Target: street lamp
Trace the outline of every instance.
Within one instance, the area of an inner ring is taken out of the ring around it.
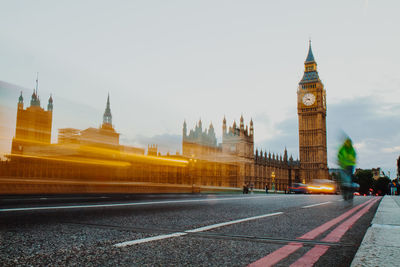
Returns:
[[[275,176],[276,178],[275,173],[273,170],[271,174],[272,184],[272,189],[271,187],[272,191],[276,192],[275,191]]]

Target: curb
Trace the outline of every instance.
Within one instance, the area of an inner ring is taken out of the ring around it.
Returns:
[[[374,217],[352,262],[351,266],[355,267],[362,266],[399,266],[400,238],[400,196],[391,196],[385,195],[381,201]]]

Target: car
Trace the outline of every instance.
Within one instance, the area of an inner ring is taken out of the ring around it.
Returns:
[[[337,194],[337,188],[335,183],[333,182],[335,181],[324,179],[314,179],[307,187],[307,192],[313,194]]]
[[[307,185],[300,183],[293,183],[292,185],[288,187],[288,192],[291,193],[302,194],[306,194],[307,192]]]

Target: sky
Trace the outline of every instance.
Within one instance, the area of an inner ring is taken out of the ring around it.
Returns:
[[[204,126],[212,123],[220,141],[223,116],[231,124],[243,114],[246,125],[253,118],[255,130],[255,148],[282,154],[286,146],[289,153],[298,158],[297,88],[302,76],[310,38],[319,74],[327,92],[328,166],[334,169],[336,152],[341,134],[345,132],[353,139],[359,156],[358,167],[365,168],[381,167],[394,178],[396,161],[400,153],[400,125],[398,116],[400,109],[400,28],[400,1],[347,0],[325,1],[310,0],[296,1],[218,1],[151,1],[0,1],[0,113],[3,147],[7,147],[15,129],[16,103],[21,89],[27,104],[39,71],[39,94],[44,106],[51,93],[54,99],[53,142],[57,142],[57,129],[68,127],[83,129],[100,126],[108,92],[110,96],[114,127],[121,135],[121,143],[144,147],[157,142],[164,152],[181,151],[182,124],[185,119],[190,130],[201,117]]]

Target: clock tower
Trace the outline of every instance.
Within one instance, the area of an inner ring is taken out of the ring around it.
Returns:
[[[300,177],[306,184],[314,179],[329,179],[327,164],[327,152],[326,129],[326,92],[317,72],[317,64],[314,58],[311,47],[311,42],[310,40],[308,54],[304,63],[305,67],[304,74],[299,84],[297,93],[298,99],[297,103],[298,111],[299,133],[300,174]]]

